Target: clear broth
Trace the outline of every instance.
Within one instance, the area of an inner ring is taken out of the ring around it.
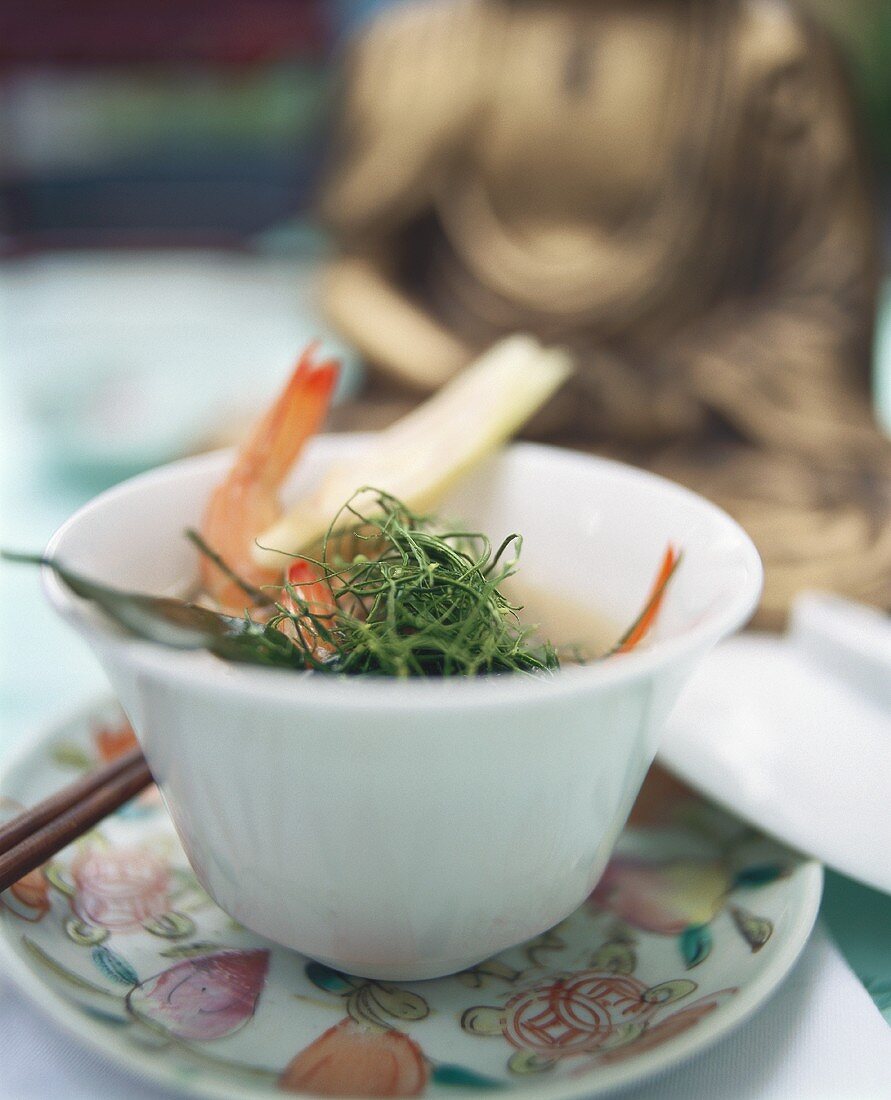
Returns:
[[[571,663],[574,653],[581,660],[593,660],[603,656],[613,647],[621,632],[615,624],[591,607],[571,597],[554,594],[552,590],[512,577],[502,589],[511,601],[523,608],[518,613],[522,625],[535,629],[535,637],[540,640],[550,642],[558,651],[564,663]]]

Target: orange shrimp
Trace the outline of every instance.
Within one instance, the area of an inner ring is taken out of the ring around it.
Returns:
[[[301,608],[294,598],[302,601],[322,627],[329,629],[333,626],[337,608],[332,590],[320,567],[309,561],[298,559],[290,564],[285,575],[286,584],[281,597],[282,604],[292,612],[299,613]],[[308,614],[296,621],[286,619],[278,628],[293,638],[297,631],[303,643],[318,661],[325,661],[337,651],[334,644],[321,636],[314,621]]]
[[[630,652],[642,641],[654,624],[658,615],[669,583],[680,562],[681,556],[672,544],[668,544],[653,586],[642,611],[614,648],[612,653],[619,654]]]
[[[318,431],[327,412],[338,373],[337,361],[312,362],[317,345],[313,344],[305,350],[284,390],[254,428],[238,452],[231,470],[210,496],[201,525],[202,538],[238,576],[253,587],[280,582],[285,566],[278,570],[260,566],[254,560],[252,550],[254,540],[280,517],[279,489],[306,442]],[[201,586],[224,610],[240,614],[248,602],[245,592],[206,556],[201,555]]]

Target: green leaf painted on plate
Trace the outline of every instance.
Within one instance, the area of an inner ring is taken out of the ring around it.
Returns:
[[[138,975],[131,965],[121,956],[104,945],[97,945],[92,950],[91,955],[94,962],[100,971],[111,980],[128,987],[138,985],[139,981]]]
[[[556,932],[554,928],[543,933],[526,944],[524,950],[526,957],[533,966],[542,966],[539,956],[541,952],[561,951],[566,946],[565,942]]]
[[[317,962],[308,962],[305,968],[306,977],[319,988],[332,993],[341,994],[347,993],[354,988],[354,983],[350,978],[342,973]]]
[[[385,1014],[396,1019],[411,1021],[426,1018],[430,1012],[427,1002],[419,995],[410,991],[386,983],[370,982],[367,987],[371,997]]]
[[[65,921],[64,928],[65,932],[69,939],[80,946],[93,946],[101,943],[108,938],[109,934],[108,930],[97,926],[91,925],[75,917],[70,917]]]
[[[72,897],[75,892],[74,884],[66,878],[64,868],[59,864],[54,862],[45,866],[44,871],[45,876],[52,886],[67,897]]]
[[[451,1064],[439,1064],[434,1067],[431,1074],[431,1078],[434,1083],[443,1086],[463,1088],[472,1088],[488,1090],[498,1090],[506,1088],[506,1083],[497,1080],[480,1074],[463,1066]]]
[[[502,1036],[505,1022],[505,1015],[502,1009],[494,1006],[484,1006],[474,1006],[465,1010],[461,1017],[460,1024],[462,1029],[472,1034],[487,1036]]]
[[[641,995],[644,1002],[664,1005],[675,1002],[689,995],[697,989],[697,983],[687,979],[674,979],[650,988]]]
[[[680,949],[687,968],[690,969],[700,964],[710,953],[713,941],[711,933],[707,925],[690,926],[680,935]]]
[[[210,941],[198,941],[188,944],[176,945],[159,953],[163,957],[176,959],[194,957],[209,954],[223,949],[223,945]]]
[[[383,1013],[377,1001],[371,996],[370,988],[371,982],[363,982],[352,989],[346,998],[346,1009],[349,1016],[357,1023],[387,1030],[389,1026],[385,1018],[387,1014]]]
[[[22,936],[22,943],[27,952],[43,966],[60,978],[79,989],[114,999],[119,1000],[119,995],[114,994],[103,988],[88,981],[77,974],[69,970],[50,956],[32,940],[26,936]]]
[[[552,1071],[556,1065],[556,1060],[543,1057],[531,1051],[524,1050],[515,1052],[509,1059],[507,1064],[510,1072],[519,1075],[528,1075]]]
[[[767,885],[783,877],[786,872],[782,866],[775,864],[760,864],[745,868],[738,872],[733,881],[732,888],[745,887],[758,887]]]
[[[183,938],[193,934],[196,926],[193,920],[184,914],[172,911],[156,919],[143,922],[144,929],[151,934],[164,938],[173,939]]]
[[[623,942],[610,941],[604,944],[591,956],[590,963],[591,968],[612,973],[633,974],[637,963],[636,952],[632,946]]]
[[[496,957],[485,961],[455,975],[460,982],[468,987],[477,989],[483,987],[489,978],[498,979],[511,985],[520,978],[522,971],[508,965]]]
[[[769,919],[757,916],[740,907],[731,907],[731,915],[738,930],[754,952],[758,951],[767,943],[773,932],[773,924]]]
[[[80,770],[86,770],[93,766],[94,762],[91,757],[84,748],[74,742],[68,741],[59,741],[54,744],[50,751],[51,758],[56,765],[65,768]]]

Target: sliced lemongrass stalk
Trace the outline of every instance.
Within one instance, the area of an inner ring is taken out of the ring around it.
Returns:
[[[273,568],[283,564],[282,553],[297,553],[311,547],[324,536],[337,509],[362,486],[372,485],[402,500],[411,510],[424,512],[434,507],[450,487],[510,438],[534,414],[573,372],[572,358],[562,349],[543,347],[529,335],[514,335],[498,343],[421,405],[378,435],[365,452],[332,467],[317,490],[297,503],[281,520],[260,535],[253,552],[256,562]],[[358,511],[372,506],[376,494],[369,494],[367,499],[353,500]]]

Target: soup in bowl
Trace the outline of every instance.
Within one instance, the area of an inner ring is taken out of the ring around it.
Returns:
[[[438,510],[499,541],[517,531],[525,541],[512,596],[532,592],[553,641],[589,650],[608,647],[611,626],[634,620],[668,542],[681,548],[683,557],[646,644],[629,653],[542,673],[426,679],[342,676],[226,663],[207,652],[171,650],[126,635],[46,570],[45,587],[51,602],[95,650],[134,726],[194,871],[218,904],[244,926],[337,969],[373,978],[411,981],[459,971],[554,925],[576,908],[596,885],[657,749],[660,730],[687,677],[715,642],[744,623],[757,603],[763,574],[757,551],[742,529],[715,505],[664,479],[615,462],[545,446],[516,443],[465,478]],[[173,463],[123,483],[84,506],[53,536],[48,555],[84,575],[129,590],[179,596],[195,588],[196,550],[185,538],[232,459],[226,452]],[[321,436],[311,444],[285,496],[296,500],[332,463],[362,448],[361,436]]]

